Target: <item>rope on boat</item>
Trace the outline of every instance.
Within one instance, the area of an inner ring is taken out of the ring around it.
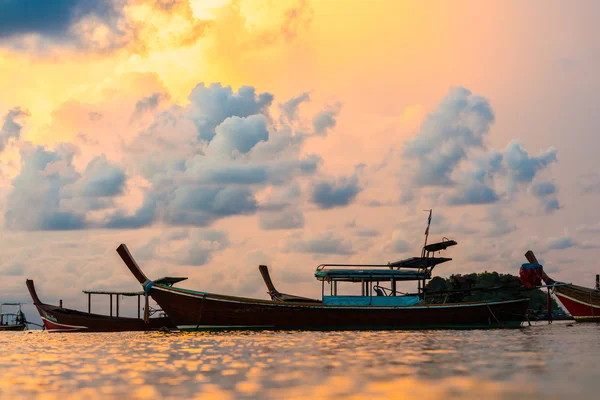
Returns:
[[[495,315],[491,309],[489,305],[489,304],[486,303],[486,305],[491,314],[499,325],[503,325],[501,323]]]

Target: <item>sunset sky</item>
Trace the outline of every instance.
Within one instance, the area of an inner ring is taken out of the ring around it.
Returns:
[[[487,271],[517,274],[527,249],[533,249],[553,279],[593,287],[600,249],[600,173],[599,142],[600,38],[597,34],[600,3],[551,1],[167,0],[3,0],[0,9],[0,301],[30,301],[24,279],[34,279],[42,299],[54,304],[60,297],[68,307],[84,307],[83,289],[137,290],[139,286],[118,257],[114,249],[125,242],[149,276],[189,276],[183,287],[213,292],[268,298],[256,266],[267,264],[280,291],[317,297],[321,290],[312,273],[323,262],[386,262],[420,254],[429,208],[434,209],[430,240],[455,239],[459,245],[447,252],[454,260],[435,269],[439,275]]]

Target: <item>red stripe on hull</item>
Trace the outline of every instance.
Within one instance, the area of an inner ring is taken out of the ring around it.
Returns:
[[[592,306],[591,304],[586,304],[576,301],[564,296],[560,293],[555,293],[555,294],[563,305],[572,316],[577,320],[600,321],[600,308]]]
[[[55,323],[44,318],[42,320],[45,327],[48,332],[52,332],[56,331],[63,332],[67,332],[88,331],[88,327],[79,326],[75,327],[75,326],[66,325]]]

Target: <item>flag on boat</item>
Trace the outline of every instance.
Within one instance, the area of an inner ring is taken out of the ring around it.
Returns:
[[[429,233],[429,229],[431,221],[432,215],[432,211],[430,208],[429,213],[428,222],[427,227],[425,233],[425,235],[428,235]]]

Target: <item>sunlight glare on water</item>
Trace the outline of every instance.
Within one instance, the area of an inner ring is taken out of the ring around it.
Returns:
[[[366,398],[370,399],[393,398],[433,399],[440,398],[526,398],[538,399],[584,397],[593,398],[600,390],[600,376],[596,367],[600,354],[600,324],[576,324],[557,323],[515,330],[335,332],[277,332],[175,333],[49,334],[43,331],[0,333],[0,398],[106,398],[237,398]]]

